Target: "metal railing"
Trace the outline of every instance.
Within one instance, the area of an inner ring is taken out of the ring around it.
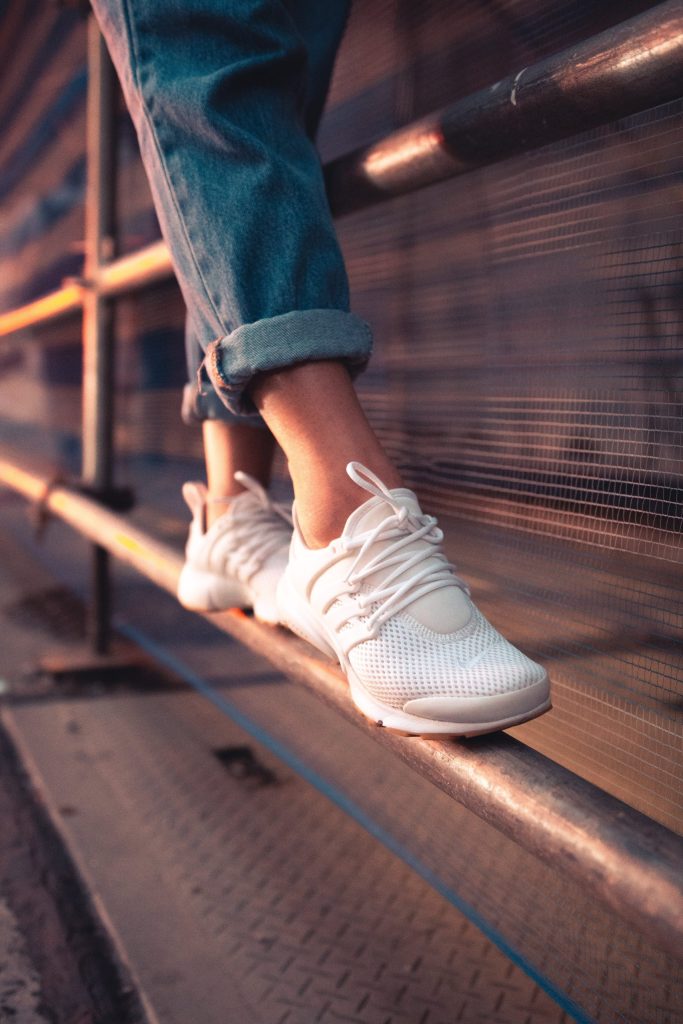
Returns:
[[[210,620],[267,658],[273,665],[307,685],[454,798],[545,861],[583,882],[599,899],[666,948],[679,951],[683,945],[683,843],[669,831],[508,736],[499,735],[464,744],[436,741],[411,742],[368,724],[353,709],[341,672],[296,638],[231,611]],[[678,0],[672,0],[573,48],[519,72],[480,92],[329,165],[326,171],[331,206],[338,215],[424,186],[679,97],[683,91],[683,11]],[[86,256],[84,277],[35,302],[0,316],[0,337],[83,310],[84,379],[83,386],[83,482],[90,494],[103,497],[112,491],[112,343],[109,314],[111,298],[172,276],[169,252],[161,242],[114,261],[111,209],[114,71],[93,21],[89,30],[89,84],[87,125]],[[73,487],[51,487],[48,479],[9,459],[0,460],[0,481],[59,516],[94,543],[92,637],[97,650],[105,650],[108,636],[108,554],[126,561],[162,587],[174,593],[181,556]]]

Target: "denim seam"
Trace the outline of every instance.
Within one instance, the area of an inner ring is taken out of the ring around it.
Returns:
[[[124,19],[129,38],[131,49],[136,59],[131,69],[133,77],[133,81],[137,84],[140,94],[142,114],[148,126],[157,153],[164,178],[166,189],[179,222],[181,230],[187,244],[187,249],[210,306],[218,322],[227,334],[229,329],[224,322],[214,302],[197,259],[184,217],[179,207],[171,179],[170,172],[166,163],[151,112],[148,108],[145,90],[140,73],[142,65],[138,43],[129,11],[129,0],[123,0]]]
[[[244,383],[248,381],[257,373],[262,371],[258,369],[254,370],[234,371],[228,376],[224,371],[221,358],[222,352],[222,339],[216,339],[207,349],[207,358],[215,375],[215,380],[209,375],[212,384],[224,390],[232,392],[242,390]],[[365,362],[364,357],[354,357],[346,353],[340,353],[334,356],[323,355],[319,357],[325,359],[332,358],[347,362]],[[372,344],[372,333],[367,324],[361,322],[357,325],[363,333],[367,342]],[[282,366],[293,365],[284,362]],[[350,312],[348,316],[355,316]],[[312,356],[305,356],[309,360]]]
[[[223,372],[219,356],[221,339],[219,338],[210,343],[207,347],[204,363],[209,362],[215,378],[210,375],[210,379],[213,385],[227,391],[239,390],[242,384],[233,385]]]
[[[227,338],[219,338],[209,344],[202,364],[198,372],[198,383],[202,383],[201,374],[205,371],[215,392],[219,395],[240,395],[246,388],[253,377],[264,370],[259,365],[250,369],[232,370],[228,375],[223,366],[224,342]],[[364,366],[367,362],[367,356],[341,352],[337,355],[325,354],[318,358],[337,358],[351,366]],[[342,312],[354,319],[356,327],[370,349],[372,345],[372,333],[367,323],[357,316],[346,311],[333,311]],[[288,363],[276,363],[269,367],[291,365],[311,358],[310,354],[303,354]],[[254,325],[244,325],[236,331],[238,332]],[[306,313],[315,311],[300,311]],[[279,318],[267,318],[271,320]]]

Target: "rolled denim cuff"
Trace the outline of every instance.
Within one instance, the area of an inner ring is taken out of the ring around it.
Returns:
[[[237,423],[260,429],[267,429],[265,422],[257,412],[245,415],[237,415],[228,408],[218,396],[210,383],[205,382],[200,390],[199,384],[195,381],[185,384],[183,392],[181,414],[183,420],[188,426],[208,420],[218,420],[230,423]]]
[[[209,344],[199,376],[201,380],[206,374],[215,393],[230,412],[241,417],[255,413],[255,408],[247,391],[255,375],[309,361],[336,360],[343,362],[354,377],[366,367],[372,348],[372,335],[369,325],[355,314],[335,309],[316,309],[290,312],[241,326],[228,335]]]

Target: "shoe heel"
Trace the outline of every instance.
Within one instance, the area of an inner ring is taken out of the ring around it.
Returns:
[[[186,563],[180,573],[177,591],[178,600],[188,610],[204,612],[212,612],[235,607],[248,607],[250,603],[243,586],[237,582],[218,577],[214,574],[199,570]]]
[[[278,585],[276,597],[280,623],[325,654],[337,660],[338,656],[333,648],[310,614],[305,603],[291,586],[285,572]]]

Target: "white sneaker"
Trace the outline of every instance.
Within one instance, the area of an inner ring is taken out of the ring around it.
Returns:
[[[186,547],[186,561],[180,575],[177,594],[180,602],[188,609],[198,611],[216,611],[234,607],[253,607],[255,616],[263,621],[274,624],[279,621],[275,597],[277,585],[287,563],[288,549],[292,531],[289,512],[271,500],[267,493],[255,479],[239,471],[234,476],[247,490],[232,500],[228,510],[206,530],[207,489],[203,483],[184,483],[183,496],[193,515]]]
[[[505,728],[536,717],[551,707],[547,672],[506,641],[471,602],[466,584],[458,578],[440,548],[443,535],[434,518],[423,514],[412,490],[388,490],[374,474],[355,461],[346,467],[352,480],[373,495],[350,516],[341,536],[322,550],[309,549],[304,543],[294,514],[294,528],[288,565],[278,587],[277,597],[281,622],[325,653],[337,658],[347,676],[353,700],[364,716],[389,729],[415,735],[475,735]]]

